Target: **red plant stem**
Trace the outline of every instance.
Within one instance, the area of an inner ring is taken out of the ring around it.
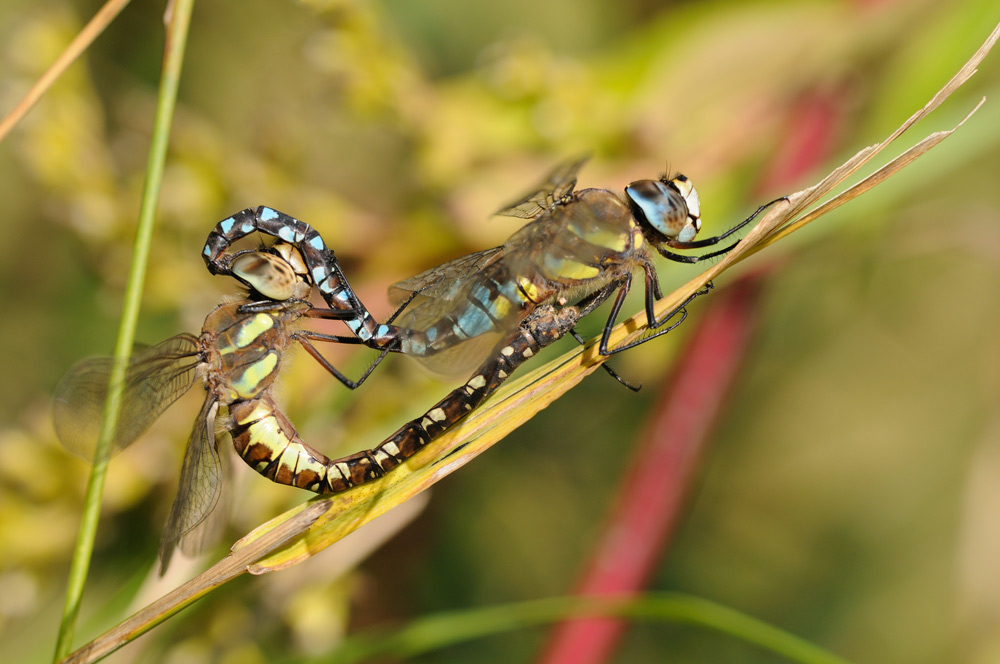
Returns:
[[[801,96],[790,109],[790,120],[785,139],[772,159],[770,166],[755,186],[756,191],[771,193],[794,185],[831,154],[839,138],[843,108],[842,100],[846,93],[845,86],[836,85],[820,90],[813,90]]]

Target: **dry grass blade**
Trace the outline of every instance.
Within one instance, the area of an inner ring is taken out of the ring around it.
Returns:
[[[70,654],[60,664],[84,664],[98,661],[183,609],[215,588],[244,573],[256,554],[249,550],[245,552],[234,552],[201,574],[146,607],[104,634]],[[294,511],[295,515],[286,519],[280,524],[261,534],[258,543],[262,549],[271,550],[307,530],[325,510],[324,506],[317,504],[307,504]]]
[[[386,477],[343,494],[315,498],[262,525],[235,544],[230,555],[200,575],[84,647],[65,661],[92,662],[117,648],[243,571],[260,574],[297,564],[427,488],[477,456],[577,384],[603,362],[594,342],[564,355],[502,387],[480,408]],[[665,314],[738,261],[871,188],[916,159],[955,130],[934,133],[861,182],[808,213],[802,213],[865,165],[878,153],[937,106],[970,77],[1000,35],[1000,25],[970,60],[929,102],[883,142],[864,149],[817,184],[787,197],[772,208],[729,255],[657,303],[656,314]],[[640,313],[619,325],[609,340],[613,348],[645,333],[645,313]]]
[[[748,256],[766,247],[822,216],[873,188],[914,161],[949,136],[966,122],[985,102],[984,97],[953,129],[936,132],[928,136],[870,175],[807,213],[774,230],[746,252]]]
[[[55,62],[36,82],[21,101],[0,121],[0,142],[6,136],[55,82],[64,71],[78,58],[128,4],[130,0],[108,0],[105,4],[72,41]]]

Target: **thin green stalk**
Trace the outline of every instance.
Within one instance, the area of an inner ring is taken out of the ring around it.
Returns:
[[[87,487],[82,518],[69,575],[63,615],[53,661],[59,661],[71,651],[74,629],[87,576],[96,533],[111,444],[115,437],[127,362],[132,348],[147,264],[157,202],[162,180],[165,158],[192,9],[194,0],[174,0],[168,8],[163,65],[145,182],[134,245],[134,253],[125,294],[123,310],[114,354],[115,362],[112,372],[96,452]]]
[[[355,664],[377,657],[408,658],[477,638],[578,617],[613,616],[650,621],[692,624],[720,632],[753,644],[801,664],[848,664],[845,660],[800,638],[740,612],[701,598],[673,593],[659,593],[627,598],[561,597],[435,615],[420,619],[397,631],[390,633],[372,633],[347,639],[332,658],[324,658],[324,663]]]

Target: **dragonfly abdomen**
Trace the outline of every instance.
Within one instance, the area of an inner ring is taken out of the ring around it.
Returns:
[[[230,417],[225,427],[232,437],[235,449],[249,466],[272,481],[309,490],[319,494],[338,493],[382,476],[403,462],[454,425],[483,402],[521,364],[541,349],[564,335],[578,321],[579,313],[573,306],[557,310],[544,306],[502,346],[495,355],[481,366],[465,384],[451,392],[423,415],[405,425],[375,448],[333,460],[312,448],[301,439],[292,424],[278,409],[269,395],[235,402],[229,406]]]
[[[294,486],[319,493],[326,482],[330,459],[306,444],[299,436],[291,422],[278,409],[269,396],[255,399],[237,401],[229,406],[231,422],[229,430],[236,451],[253,470],[278,483]]]
[[[420,417],[408,423],[369,452],[360,453],[354,457],[364,456],[376,462],[380,471],[372,476],[379,476],[390,471],[449,429],[478,406],[500,386],[515,369],[541,349],[559,339],[573,327],[579,318],[579,312],[574,306],[556,310],[551,307],[542,307],[536,311],[504,345],[479,368],[465,384],[451,392]],[[345,490],[351,486],[344,486],[333,491]]]

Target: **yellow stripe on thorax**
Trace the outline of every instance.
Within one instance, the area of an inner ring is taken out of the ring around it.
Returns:
[[[603,225],[593,225],[585,227],[578,223],[571,223],[568,228],[583,240],[593,245],[604,248],[616,253],[623,253],[628,247],[631,234],[631,229],[624,232],[618,231]]]
[[[539,290],[537,285],[528,277],[520,276],[518,279],[518,285],[521,291],[525,294],[527,298],[533,302],[538,302],[542,299],[539,296]]]
[[[241,349],[246,348],[252,344],[264,334],[273,328],[275,324],[275,319],[271,316],[263,313],[259,313],[250,318],[246,319],[240,322],[238,331],[231,337],[231,343],[219,349],[223,354],[235,352]]]
[[[558,258],[551,255],[546,255],[543,260],[544,268],[551,277],[555,278],[573,280],[583,280],[592,279],[598,276],[600,272],[599,268],[568,258]]]
[[[240,398],[247,399],[255,397],[260,389],[260,385],[276,370],[278,363],[278,353],[271,351],[259,360],[247,366],[239,376],[233,376],[229,382],[232,389],[236,391]]]

